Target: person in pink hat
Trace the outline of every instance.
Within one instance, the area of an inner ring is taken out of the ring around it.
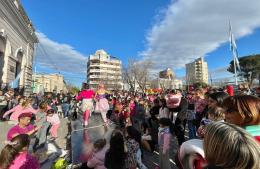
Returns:
[[[34,125],[30,124],[31,118],[32,118],[32,114],[30,113],[22,113],[24,114],[20,114],[18,118],[18,124],[14,126],[10,129],[9,130],[7,134],[7,140],[9,141],[16,136],[20,134],[26,134],[31,135],[35,133],[40,127],[35,127]]]

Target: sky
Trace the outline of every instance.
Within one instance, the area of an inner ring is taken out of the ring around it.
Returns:
[[[99,49],[104,49],[111,55],[118,57],[126,66],[128,58],[133,58],[139,60],[150,60],[154,63],[152,68],[153,72],[157,72],[166,68],[172,68],[178,77],[180,78],[185,76],[185,64],[190,62],[199,57],[204,57],[208,63],[209,71],[213,79],[233,76],[227,72],[226,68],[232,58],[228,42],[229,36],[229,19],[231,22],[238,49],[239,56],[243,56],[253,54],[260,53],[260,11],[258,8],[260,5],[260,0],[220,0],[216,1],[202,0],[86,0],[21,0],[24,7],[35,28],[40,42],[37,46],[35,61],[36,65],[36,72],[41,73],[60,73],[64,75],[66,82],[78,85],[86,79],[86,61],[88,56]]]

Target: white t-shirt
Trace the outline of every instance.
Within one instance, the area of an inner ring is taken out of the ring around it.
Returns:
[[[159,118],[169,118],[169,109],[166,107],[162,108],[160,108],[159,113]]]
[[[54,113],[53,116],[47,116],[47,121],[51,123],[53,125],[61,124],[60,123],[60,119],[57,113]]]

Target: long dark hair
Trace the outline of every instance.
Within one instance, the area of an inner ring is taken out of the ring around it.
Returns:
[[[226,99],[228,96],[228,94],[224,92],[216,92],[209,94],[209,96],[208,97],[216,101],[217,102],[217,106],[221,106],[225,98]]]
[[[137,129],[132,126],[128,126],[126,129],[127,135],[128,133],[128,138],[134,139],[135,141],[139,143],[140,146],[141,144],[141,134]]]
[[[124,140],[123,136],[121,132],[113,132],[110,141],[110,147],[108,151],[107,152],[105,162],[105,166],[109,169],[119,169],[124,168],[125,162],[125,157],[124,144]]]
[[[12,139],[10,143],[7,144],[1,152],[0,157],[0,167],[1,169],[5,169],[9,168],[12,163],[16,157],[22,150],[24,148],[29,146],[30,140],[29,136],[26,134],[20,134]]]
[[[161,99],[160,101],[162,105],[161,107],[164,109],[165,108],[167,108],[167,104],[166,99]]]
[[[171,134],[174,134],[174,126],[170,119],[168,118],[160,118],[159,120],[159,124],[160,124],[165,127],[168,126]]]

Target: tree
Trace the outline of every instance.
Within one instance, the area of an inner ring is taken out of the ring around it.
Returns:
[[[124,67],[123,70],[123,79],[125,83],[126,83],[130,86],[130,90],[132,90],[132,91],[136,89],[136,84],[138,84],[139,88],[143,91],[141,92],[145,92],[147,84],[147,83],[150,79],[150,69],[152,65],[152,62],[148,60],[143,61],[139,61],[139,62],[129,58],[127,67]]]
[[[123,82],[128,84],[130,86],[130,90],[133,91],[135,90],[135,86],[136,82],[133,71],[134,71],[134,60],[130,59],[128,61],[128,65],[124,67],[123,68],[122,74]]]
[[[257,55],[252,55],[241,57],[239,58],[239,62],[241,70],[240,72],[237,72],[239,76],[240,76],[246,79],[249,85],[251,86],[254,79],[258,79],[260,85],[260,54],[255,54]],[[230,63],[230,65],[227,70],[232,73],[234,73],[234,64],[233,59]]]
[[[67,84],[66,86],[69,93],[76,94],[80,91],[80,88],[75,86],[71,84]]]
[[[194,89],[203,88],[205,88],[209,85],[204,82],[198,82],[193,84]]]

